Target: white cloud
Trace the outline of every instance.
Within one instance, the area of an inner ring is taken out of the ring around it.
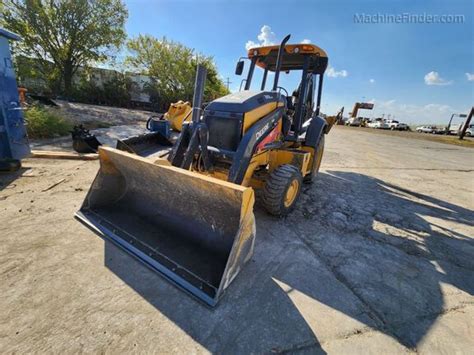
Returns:
[[[332,66],[329,66],[326,72],[327,76],[330,77],[336,78],[339,77],[346,77],[348,76],[348,72],[345,70],[336,71]]]
[[[474,81],[474,73],[465,73],[468,81]]]
[[[272,31],[271,27],[267,25],[263,25],[260,30],[260,32],[257,36],[258,41],[250,40],[247,41],[245,46],[247,51],[248,50],[256,47],[263,46],[268,46],[277,44],[276,41],[276,34]],[[308,39],[304,39],[299,43],[306,44],[310,44],[312,40]]]
[[[263,25],[261,29],[260,28],[260,32],[257,36],[258,42],[253,41],[251,40],[247,41],[246,45],[245,46],[247,50],[248,50],[255,47],[262,46],[267,46],[274,45],[275,43],[276,37],[275,33],[271,30],[271,27],[267,25]]]
[[[253,41],[249,40],[250,41],[247,41],[245,46],[246,50],[248,50],[252,48],[254,48],[259,46],[259,44]]]
[[[424,80],[426,85],[448,85],[452,84],[452,81],[448,81],[440,77],[438,72],[432,71],[431,71],[424,76]]]
[[[372,84],[375,83],[375,79],[372,79],[372,78],[368,81]]]
[[[412,124],[446,124],[452,113],[455,113],[467,111],[467,107],[465,110],[455,108],[449,105],[437,103],[431,103],[423,105],[419,105],[399,103],[394,99],[389,100],[370,100],[374,104],[373,117],[381,117],[384,113],[386,118],[388,114],[390,114],[402,122],[406,122]]]
[[[257,36],[258,40],[262,43],[262,45],[266,46],[275,44],[275,37],[276,39],[275,33],[271,31],[271,27],[267,25],[264,25],[261,29],[261,33]]]

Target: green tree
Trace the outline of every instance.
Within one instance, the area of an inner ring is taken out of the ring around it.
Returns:
[[[205,87],[205,100],[208,100],[225,95],[229,92],[218,75],[217,69],[212,57],[203,55],[180,43],[169,40],[165,37],[158,39],[148,35],[141,35],[136,38],[129,40],[127,44],[130,54],[126,60],[127,64],[134,70],[149,76],[152,81],[147,87],[153,101],[157,102],[161,109],[166,109],[169,103],[180,100],[191,101],[193,96],[194,85],[197,63],[205,65],[207,69],[207,79]]]
[[[71,91],[71,99],[86,103],[95,104],[99,104],[118,107],[126,107],[130,104],[131,94],[134,88],[134,84],[129,74],[113,71],[109,71],[108,78],[100,84],[91,79],[94,71],[99,72],[100,70],[92,68],[88,68],[86,72],[81,72],[76,75],[74,88]]]
[[[40,68],[49,81],[56,84],[56,89],[61,91],[67,96],[71,90],[73,77],[79,67],[107,60],[112,54],[114,49],[118,48],[124,41],[126,37],[124,26],[128,13],[125,6],[121,0],[6,0],[4,3],[2,24],[8,29],[21,35],[23,39],[15,49],[18,54],[36,58]],[[53,63],[52,67],[45,64],[49,62]]]

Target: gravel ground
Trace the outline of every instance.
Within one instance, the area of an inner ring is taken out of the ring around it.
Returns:
[[[116,125],[135,124],[140,122],[144,122],[154,113],[147,111],[115,107],[94,105],[64,101],[60,100],[54,100],[59,106],[60,112],[77,124],[80,123],[87,124],[100,122],[101,124],[112,125]]]
[[[146,122],[153,112],[115,107],[92,105],[80,103],[75,103],[59,100],[55,100],[59,107],[50,107],[49,109],[53,111],[58,111],[75,125],[82,124],[89,128],[100,126],[105,128],[91,129],[91,133],[95,134],[101,143],[107,145],[115,147],[116,139],[138,134],[142,133],[146,131]],[[72,151],[72,139],[70,135],[48,139],[34,139],[30,140],[30,145],[32,149],[42,150],[63,151]]]
[[[34,159],[24,160],[24,169],[15,175],[0,176],[0,331],[0,349],[2,353],[21,352],[105,352],[228,353],[269,352],[390,354],[408,352],[469,354],[474,347],[474,154],[472,149],[395,136],[372,134],[336,126],[329,135],[321,173],[314,185],[306,187],[296,211],[284,219],[275,219],[256,207],[257,237],[255,253],[251,261],[229,288],[217,308],[211,310],[188,296],[109,243],[102,240],[73,219],[98,168],[97,161],[88,162]]]
[[[101,128],[90,130],[90,132],[96,136],[101,144],[116,148],[117,139],[121,139],[136,135],[138,135],[149,132],[146,128],[146,123],[141,124],[127,125],[121,125],[105,128]],[[73,151],[71,135],[57,138],[32,140],[30,144],[31,149],[53,151]]]

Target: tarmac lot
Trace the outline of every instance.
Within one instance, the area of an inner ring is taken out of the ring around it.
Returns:
[[[474,343],[474,149],[446,144],[335,127],[327,138],[321,173],[315,184],[306,187],[296,211],[285,219],[279,220],[269,216],[257,205],[257,239],[254,257],[229,288],[216,309],[209,309],[179,290],[110,243],[105,242],[75,220],[72,215],[79,208],[98,167],[98,162],[33,159],[26,159],[19,174],[0,177],[0,352],[74,352],[259,353],[278,352],[321,353],[472,353]]]

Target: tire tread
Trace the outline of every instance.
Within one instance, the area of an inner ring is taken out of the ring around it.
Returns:
[[[281,216],[289,213],[294,206],[295,202],[293,205],[286,209],[282,207],[282,202],[286,193],[287,188],[289,184],[295,177],[299,180],[301,189],[302,178],[299,169],[292,165],[286,164],[275,169],[269,177],[263,189],[262,204],[269,213],[276,216]]]

